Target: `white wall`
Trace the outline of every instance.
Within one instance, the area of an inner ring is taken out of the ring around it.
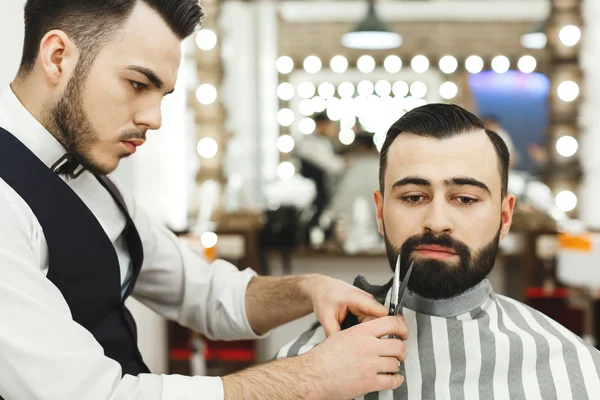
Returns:
[[[0,87],[9,83],[13,80],[18,68],[22,51],[22,46],[24,34],[23,9],[26,0],[0,0],[0,34],[2,49],[2,62],[0,62]]]

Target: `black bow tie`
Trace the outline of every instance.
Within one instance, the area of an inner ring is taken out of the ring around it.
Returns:
[[[85,169],[71,154],[67,153],[58,160],[54,164],[51,169],[59,175],[66,175],[74,179],[78,177]]]

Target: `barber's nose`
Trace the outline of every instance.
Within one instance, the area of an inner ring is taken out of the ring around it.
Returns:
[[[161,127],[162,123],[162,115],[160,106],[159,106],[137,113],[135,117],[135,124],[139,126],[145,126],[149,130],[157,130]]]
[[[453,225],[450,218],[448,206],[444,200],[440,198],[433,200],[429,205],[423,225],[424,230],[429,230],[435,234],[450,233],[453,231]]]

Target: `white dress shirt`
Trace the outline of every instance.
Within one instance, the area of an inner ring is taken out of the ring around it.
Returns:
[[[0,395],[7,399],[32,400],[119,400],[224,399],[222,381],[217,377],[189,377],[178,375],[159,375],[145,374],[122,377],[121,367],[117,362],[105,356],[102,347],[89,332],[73,320],[68,306],[61,293],[46,276],[48,269],[48,249],[42,228],[29,206],[5,181],[0,179]],[[248,339],[257,338],[248,321],[245,309],[246,286],[255,274],[250,268],[240,272],[236,267],[221,260],[209,265],[181,243],[170,231],[153,221],[135,202],[129,193],[117,183],[140,235],[144,250],[144,262],[133,293],[134,297],[161,315],[200,332],[213,339]],[[13,134],[50,168],[65,153],[65,149],[23,106],[10,88],[0,90],[0,126]],[[125,218],[112,198],[91,173],[85,172],[76,179],[63,178],[94,214],[114,245],[120,262],[122,284],[128,275],[130,262],[123,236]]]

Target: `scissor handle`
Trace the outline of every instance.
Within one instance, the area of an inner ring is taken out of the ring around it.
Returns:
[[[392,304],[390,304],[388,315],[389,316],[395,316],[396,314],[396,305]]]

